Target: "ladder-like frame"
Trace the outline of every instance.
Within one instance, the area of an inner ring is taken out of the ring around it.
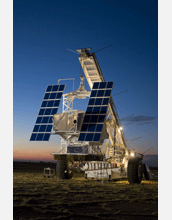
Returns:
[[[109,113],[107,119],[107,131],[109,135],[109,139],[111,144],[111,150],[112,148],[114,153],[116,151],[113,149],[117,149],[122,151],[125,153],[124,149],[128,148],[127,147],[126,144],[126,140],[125,140],[123,131],[119,129],[121,126],[118,114],[114,103],[112,97],[111,97],[109,102],[108,109]],[[89,53],[90,48],[84,48],[86,49],[82,49],[76,50],[80,53],[79,56],[79,60],[87,80],[90,87],[90,89],[92,89],[93,83],[96,82],[105,82],[103,75],[96,57],[94,53]]]

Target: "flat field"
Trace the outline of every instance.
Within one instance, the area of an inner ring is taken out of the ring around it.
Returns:
[[[15,220],[25,220],[29,219],[36,220],[66,219],[89,220],[106,219],[127,220],[131,219],[140,220],[153,220],[158,219],[158,180],[150,180],[152,181],[143,180],[141,184],[130,185],[127,180],[113,180],[109,181],[105,180],[104,181],[98,180],[85,180],[83,173],[76,173],[74,177],[70,180],[59,180],[56,175],[52,178],[44,178],[43,173],[41,172],[28,171],[24,172],[15,171],[13,174],[13,185],[14,189],[13,198],[13,215]],[[156,176],[157,171],[154,171]]]

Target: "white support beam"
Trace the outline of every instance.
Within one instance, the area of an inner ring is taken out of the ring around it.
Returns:
[[[99,65],[95,55],[94,53],[89,53],[87,50],[84,54],[84,50],[82,50],[82,52],[79,56],[79,60],[86,77],[89,85],[91,90],[94,82],[103,82],[105,81]],[[117,130],[116,136],[117,134],[118,136],[117,140],[118,139],[120,147],[125,149],[126,148],[126,144],[122,133],[117,131],[120,126],[120,124],[116,108],[112,98],[110,98],[110,101],[108,107],[111,117],[113,121],[114,126]],[[114,137],[113,139],[111,133],[109,136],[112,147],[113,146],[115,145],[114,141]]]

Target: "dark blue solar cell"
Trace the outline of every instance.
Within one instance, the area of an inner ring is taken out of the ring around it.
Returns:
[[[44,115],[51,115],[52,108],[47,108],[45,111]]]
[[[45,133],[44,138],[43,136],[43,141],[48,141],[50,137],[50,133]]]
[[[53,115],[57,113],[60,102],[65,86],[66,85],[51,85],[47,86],[46,90],[41,107],[39,111],[38,115],[33,131],[34,132],[31,137],[30,140],[36,141],[45,140],[49,140],[51,129],[52,131],[53,118],[52,114]],[[44,136],[45,133],[43,132],[48,131],[47,135]],[[53,100],[51,99],[56,99],[56,96],[58,100]],[[62,92],[58,92],[59,89]],[[47,116],[45,117],[40,117],[42,116]],[[48,122],[48,126],[47,124]],[[49,100],[50,99],[52,100]],[[54,107],[56,108],[53,108]],[[39,133],[36,133],[37,132]]]
[[[84,141],[86,134],[87,133],[80,133],[78,141]]]
[[[108,82],[107,84],[107,88],[112,88],[113,86],[113,82]]]
[[[104,95],[105,90],[99,90],[97,94],[97,97],[103,97]]]
[[[41,107],[46,107],[47,103],[47,101],[43,101]]]
[[[36,136],[36,140],[41,141],[43,139],[44,133],[38,133],[37,138]]]
[[[53,123],[53,116],[50,116],[49,119],[48,123]]]
[[[48,101],[47,107],[53,107],[54,101]]]
[[[83,123],[89,123],[91,116],[92,115],[85,115]]]
[[[96,97],[97,91],[98,90],[92,90],[91,93],[90,97]]]
[[[51,115],[53,115],[57,113],[58,109],[59,108],[53,108],[52,113],[51,111]]]
[[[106,90],[104,96],[110,96],[112,91],[113,90]]]
[[[93,107],[87,107],[86,114],[92,114]]]
[[[57,93],[51,93],[49,99],[55,99]]]
[[[105,118],[106,115],[99,115],[98,122],[99,123],[100,123],[104,122]]]
[[[45,99],[49,99],[50,93],[45,93],[44,98]]]
[[[88,128],[88,132],[92,132],[95,131],[96,125],[97,124],[89,124]]]
[[[106,114],[107,110],[107,106],[103,106],[101,109],[100,114]]]
[[[93,137],[94,133],[87,133],[86,136],[85,141],[92,141],[93,139]]]
[[[88,105],[94,105],[95,99],[94,98],[90,98],[89,101]]]
[[[100,110],[100,107],[94,107],[92,114],[99,114]]]
[[[94,141],[99,141],[101,136],[101,133],[95,133],[93,140]]]
[[[93,85],[93,88],[91,89],[98,89],[99,85],[99,82],[95,82]]]
[[[97,132],[102,132],[103,126],[103,124],[97,124],[96,131]]]
[[[38,132],[39,130],[40,125],[35,125],[33,131],[34,132]]]
[[[102,101],[102,98],[97,98],[95,101],[95,105],[101,105]]]
[[[38,133],[32,133],[30,140],[31,141],[35,141],[37,134]]]
[[[102,105],[108,105],[109,99],[110,98],[104,98],[103,101]]]
[[[52,128],[52,125],[49,125],[47,126],[45,131],[47,132],[51,132]]]
[[[52,91],[58,91],[59,85],[54,85],[52,89]]]
[[[40,132],[45,132],[46,128],[47,125],[41,125],[39,131]]]
[[[83,124],[81,130],[82,131],[87,131],[88,125],[89,124]]]
[[[59,91],[63,91],[65,86],[66,85],[60,85],[59,90]]]
[[[42,123],[48,123],[49,117],[43,117]]]
[[[92,115],[91,118],[90,123],[96,123],[98,119],[98,115]]]
[[[41,123],[43,117],[37,117],[36,124]]]
[[[56,99],[61,99],[62,95],[62,92],[58,92],[56,96]]]
[[[38,115],[44,115],[44,113],[45,109],[43,108],[42,110],[41,108]]]
[[[59,107],[60,101],[61,100],[55,100],[54,102],[54,106],[52,107]]]
[[[50,84],[47,88],[46,92],[50,92],[52,90],[52,86]]]
[[[106,87],[107,82],[100,82],[99,89],[107,88]]]

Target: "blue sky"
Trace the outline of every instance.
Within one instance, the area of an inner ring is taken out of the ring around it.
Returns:
[[[67,49],[75,50],[80,48],[91,47],[91,53],[109,45],[113,46],[96,53],[98,61],[106,81],[114,81],[113,91],[112,94],[116,94],[126,90],[129,91],[113,97],[120,119],[135,114],[131,119],[121,121],[123,126],[128,148],[132,148],[139,152],[143,152],[152,147],[149,154],[158,154],[158,10],[157,1],[152,0],[138,1],[117,0],[111,1],[47,1],[43,0],[29,1],[14,0],[13,5],[13,121],[14,155],[15,159],[27,158],[32,159],[38,158],[50,160],[52,156],[45,156],[57,150],[60,143],[58,136],[52,137],[48,143],[41,143],[29,142],[30,137],[42,100],[47,85],[54,84],[61,78],[76,78],[75,83],[75,90],[79,87],[80,66],[77,54],[71,52]],[[66,81],[66,87],[65,92],[71,91],[72,87],[72,81]],[[87,104],[87,99],[82,107],[85,111]],[[81,108],[78,102],[74,103],[76,108]],[[143,137],[134,141],[128,141],[138,137]],[[89,89],[87,83],[85,88]],[[62,104],[59,110],[62,111]]]

